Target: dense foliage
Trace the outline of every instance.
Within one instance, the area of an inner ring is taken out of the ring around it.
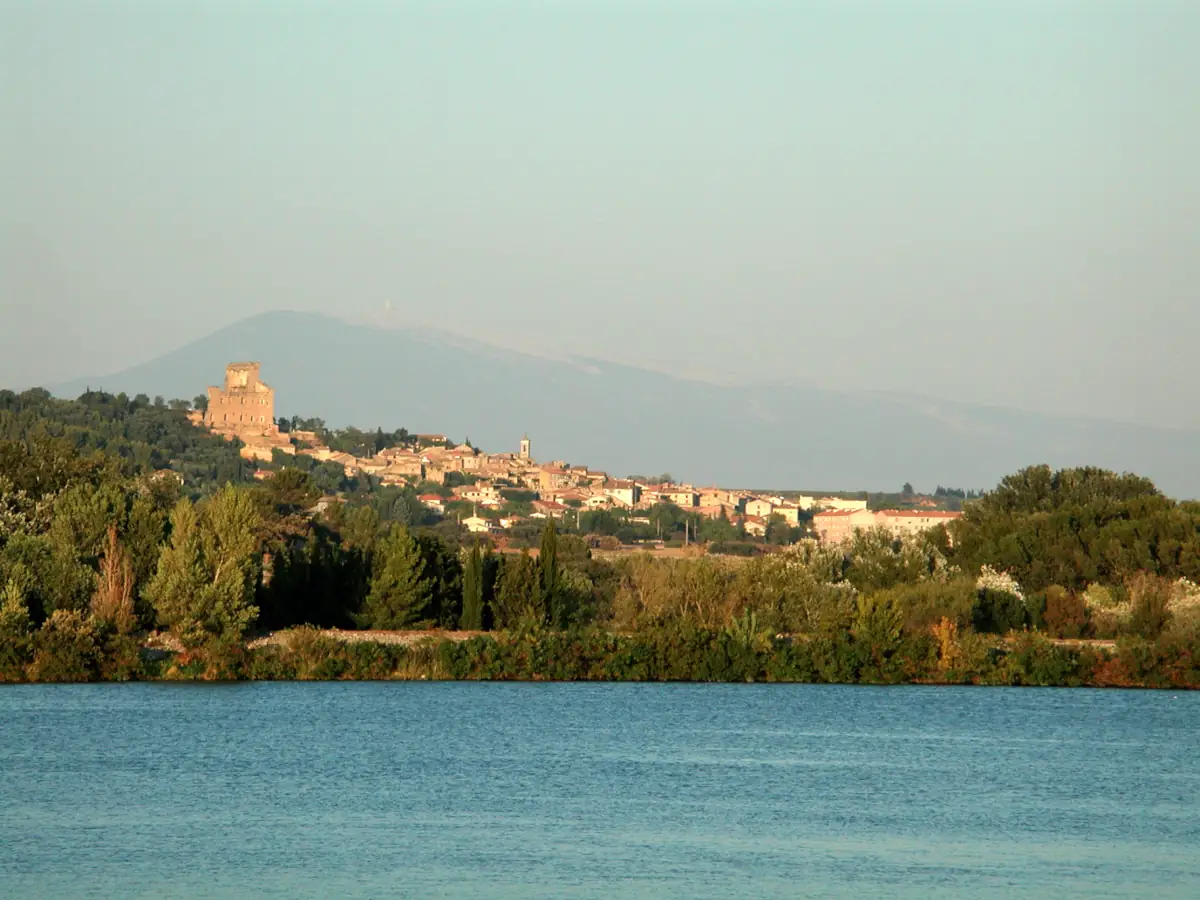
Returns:
[[[1200,515],[1194,505],[1181,505],[1161,494],[1148,479],[1090,468],[1053,471],[1046,466],[1028,468],[1004,479],[997,488],[967,506],[955,530],[958,558],[969,565],[988,564],[1011,573],[1027,590],[1042,591],[1054,584],[1075,591],[1094,583],[1119,583],[1141,571],[1173,578],[1196,575],[1200,568]]]
[[[181,405],[95,394],[68,403],[32,391],[0,400],[0,680],[64,681],[142,678],[548,678],[1075,684],[1196,685],[1200,626],[1200,509],[1165,498],[1145,479],[1090,469],[1027,468],[966,505],[966,515],[950,529],[899,539],[885,530],[860,532],[844,547],[824,547],[808,539],[746,557],[713,555],[702,546],[676,558],[601,553],[590,540],[547,519],[521,552],[497,552],[450,520],[435,523],[409,488],[342,489],[340,501],[321,506],[324,474],[307,464],[277,467],[266,481],[251,480],[226,458],[237,449],[189,425]],[[470,632],[392,644],[362,630]],[[651,528],[673,529],[680,511],[665,504],[650,511]],[[580,513],[602,533],[608,513]],[[228,463],[231,475],[218,486],[215,473]]]
[[[181,476],[187,492],[208,493],[228,482],[243,483],[252,479],[253,467],[240,457],[237,448],[225,440],[191,424],[186,417],[187,404],[181,400],[168,403],[160,397],[151,400],[143,394],[133,397],[90,391],[75,400],[58,400],[45,391],[37,389],[18,394],[0,390],[0,442],[9,442],[27,446],[42,444],[50,437],[59,438],[83,455],[100,450],[126,473],[172,469]]]

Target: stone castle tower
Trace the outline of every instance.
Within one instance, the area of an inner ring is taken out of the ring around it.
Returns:
[[[278,431],[274,415],[274,390],[259,379],[260,362],[230,363],[226,368],[224,387],[209,387],[207,391],[208,397],[208,406],[204,416],[204,424],[216,432],[235,435],[275,435]]]

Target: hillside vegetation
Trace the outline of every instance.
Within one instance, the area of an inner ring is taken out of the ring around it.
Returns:
[[[738,563],[715,557],[597,559],[584,536],[546,524],[536,553],[496,553],[449,522],[429,526],[402,492],[384,502],[369,483],[350,485],[340,502],[313,509],[323,490],[312,472],[282,465],[266,482],[254,481],[233,446],[189,424],[180,404],[92,393],[72,402],[32,392],[0,395],[0,679],[12,681],[160,678],[452,677],[1171,685],[1200,685],[1200,507],[1167,499],[1146,479],[1094,469],[1025,468],[965,505],[965,516],[951,527],[900,540],[883,531],[861,532],[844,548],[807,541]],[[313,629],[425,630],[436,637],[414,644],[347,643]],[[248,646],[254,633],[288,630],[282,640]],[[441,637],[458,629],[473,633],[466,641]]]

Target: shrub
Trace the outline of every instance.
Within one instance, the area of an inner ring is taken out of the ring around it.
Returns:
[[[1054,644],[1043,636],[1035,633],[1025,633],[1016,637],[1004,659],[1004,667],[1008,683],[1023,685],[1052,686],[1078,685],[1082,682],[1081,669],[1090,673],[1090,667],[1081,667],[1078,650]]]
[[[1117,590],[1101,584],[1091,584],[1083,594],[1083,598],[1091,633],[1098,638],[1113,638],[1127,629],[1132,610],[1123,588]]]
[[[1129,623],[1129,629],[1132,634],[1148,640],[1155,640],[1163,632],[1170,620],[1171,615],[1169,607],[1173,593],[1173,585],[1167,579],[1142,573],[1129,580],[1128,589],[1132,610]]]
[[[107,622],[97,623],[93,619],[98,645],[97,659],[99,679],[107,681],[128,681],[141,679],[146,675],[146,669],[140,644],[136,637]]]
[[[1027,612],[1022,598],[1012,593],[983,587],[977,593],[971,612],[972,627],[979,633],[1005,634],[1011,631],[1024,629],[1027,624]]]
[[[1051,586],[1046,590],[1044,610],[1042,616],[1047,632],[1059,638],[1079,638],[1085,634],[1088,623],[1087,607],[1082,596],[1058,586]]]
[[[928,633],[930,629],[944,619],[948,619],[960,630],[969,626],[976,595],[974,583],[971,578],[957,578],[949,581],[926,581],[898,586],[885,593],[892,597],[903,618],[903,630],[908,634]]]
[[[77,611],[56,610],[45,622],[34,638],[34,654],[30,672],[31,680],[41,682],[81,682],[92,681],[98,676],[99,648],[96,632],[91,622]]]
[[[248,679],[258,681],[280,681],[295,680],[298,676],[293,660],[287,654],[286,649],[276,645],[267,645],[256,648],[249,653],[244,674]]]

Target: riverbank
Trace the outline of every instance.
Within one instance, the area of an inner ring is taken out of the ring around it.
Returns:
[[[40,646],[22,665],[6,665],[0,679],[9,682],[285,680],[376,680],[726,682],[1129,687],[1187,689],[1200,688],[1200,660],[1188,641],[1127,638],[1118,641],[1054,640],[1030,631],[1001,638],[945,629],[880,644],[846,633],[809,636],[772,636],[734,628],[718,630],[671,628],[622,635],[599,630],[559,632],[348,631],[299,628],[255,636],[246,641],[186,649],[168,636],[120,637]]]

